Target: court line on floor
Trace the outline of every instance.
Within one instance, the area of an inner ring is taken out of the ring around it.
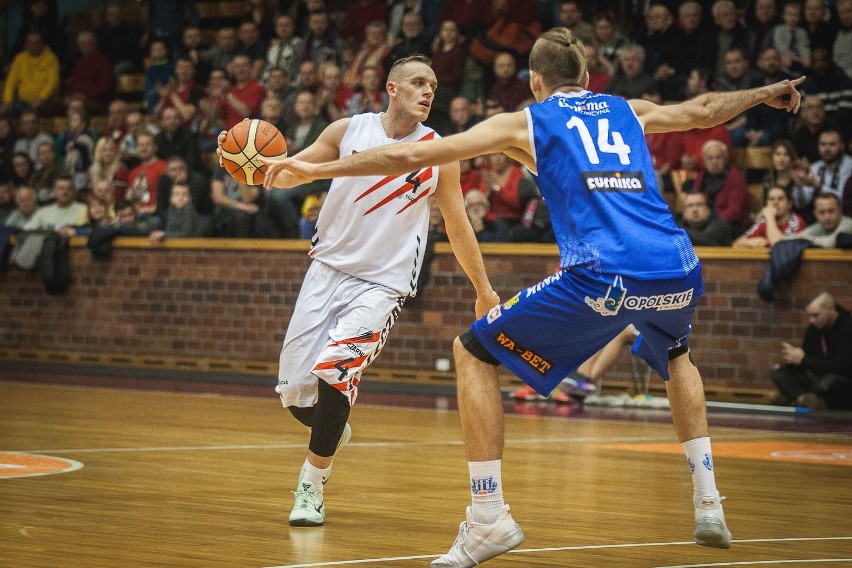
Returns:
[[[694,541],[674,541],[670,542],[631,543],[575,546],[517,549],[506,554],[522,554],[544,552],[554,552],[627,548],[661,547],[668,546],[694,545]],[[381,563],[436,558],[441,555],[416,555],[412,556],[405,556],[335,561],[270,566],[265,568],[314,568],[328,566],[341,566],[372,563]],[[807,541],[852,540],[852,536],[845,536],[841,537],[800,537],[753,539],[734,540],[733,544],[752,543],[765,543]],[[700,564],[677,566],[657,567],[660,568],[696,568],[701,567],[737,565],[738,563],[724,563],[722,564]]]
[[[852,558],[841,558],[837,559],[831,558],[824,558],[820,559],[806,559],[784,560],[745,561],[735,562],[695,564],[679,565],[659,566],[655,568],[705,568],[712,567],[735,566],[769,565],[788,564],[810,564],[823,563],[846,562],[852,562]]]

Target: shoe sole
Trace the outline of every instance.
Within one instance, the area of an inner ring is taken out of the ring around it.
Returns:
[[[324,521],[318,522],[313,521],[306,519],[292,519],[288,522],[290,526],[303,527],[311,527],[320,526],[324,525]]]
[[[695,532],[694,536],[696,544],[707,547],[721,549],[731,549],[731,537],[730,532],[722,533],[709,529],[703,529]]]

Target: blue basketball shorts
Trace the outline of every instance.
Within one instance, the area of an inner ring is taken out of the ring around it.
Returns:
[[[546,395],[564,378],[632,323],[641,333],[632,349],[633,353],[644,360],[667,381],[669,350],[685,347],[698,297],[704,292],[700,265],[683,278],[657,280],[638,280],[617,275],[601,275],[579,268],[563,269],[495,307],[472,325],[471,331],[484,348],[507,368],[540,393]]]

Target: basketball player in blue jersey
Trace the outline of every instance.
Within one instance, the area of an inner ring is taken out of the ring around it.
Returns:
[[[685,450],[694,485],[695,541],[704,546],[729,549],[731,541],[715,482],[702,380],[689,355],[688,339],[692,316],[703,289],[700,264],[685,232],[675,224],[656,183],[644,134],[712,127],[760,104],[797,113],[801,97],[796,88],[804,78],[737,92],[709,93],[679,104],[665,106],[586,91],[588,77],[583,45],[564,27],[543,33],[530,54],[530,86],[538,102],[523,111],[496,115],[465,132],[440,140],[394,145],[323,164],[310,164],[292,159],[272,159],[266,183],[298,183],[341,175],[394,174],[501,151],[535,171],[552,220],[561,257],[561,270],[491,310],[454,341],[459,407],[469,466],[472,504],[449,552],[431,563],[433,567],[471,567],[511,550],[525,540],[503,499],[501,473],[504,430],[497,366],[500,362],[545,396],[559,381],[632,323],[642,334],[632,350],[665,379],[674,426]]]

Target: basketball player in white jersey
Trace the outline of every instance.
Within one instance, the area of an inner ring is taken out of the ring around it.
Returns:
[[[424,168],[400,175],[335,178],[320,212],[309,255],[314,259],[306,275],[286,335],[280,357],[278,393],[285,408],[312,430],[308,455],[300,473],[289,523],[295,526],[316,526],[324,524],[323,486],[328,477],[336,450],[347,442],[352,433],[347,422],[362,372],[380,352],[406,298],[414,295],[424,255],[431,199],[440,207],[454,254],[477,290],[476,313],[478,318],[500,301],[487,278],[479,248],[463,204],[458,163]],[[376,147],[435,138],[437,133],[422,124],[428,116],[438,82],[427,57],[412,56],[397,61],[389,72],[386,88],[390,100],[386,113],[368,113],[332,122],[313,144],[298,154],[301,160],[318,163],[341,158]]]

